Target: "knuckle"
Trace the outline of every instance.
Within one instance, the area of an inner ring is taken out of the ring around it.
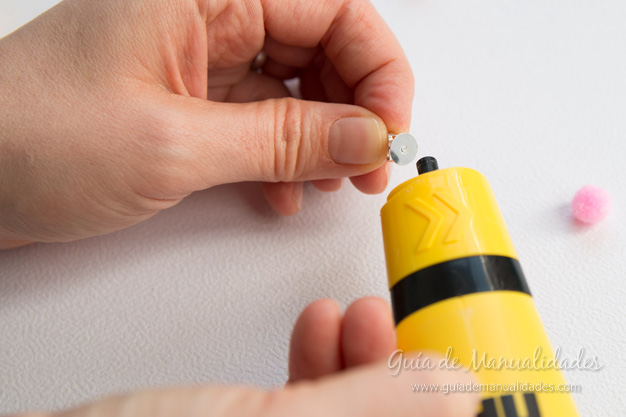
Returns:
[[[310,141],[306,140],[311,134],[302,104],[298,99],[287,98],[273,101],[274,122],[271,137],[273,141],[273,150],[270,161],[271,167],[272,181],[283,181],[288,182],[300,178],[307,167],[307,160],[305,156],[311,154]]]

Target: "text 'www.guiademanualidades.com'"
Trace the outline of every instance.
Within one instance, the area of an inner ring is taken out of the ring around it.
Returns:
[[[507,384],[489,384],[469,383],[463,384],[459,383],[455,384],[410,384],[412,391],[416,393],[425,392],[449,394],[451,393],[476,392],[501,393],[528,392],[561,393],[578,393],[582,392],[582,386],[575,384],[571,384],[533,383],[517,383]]]

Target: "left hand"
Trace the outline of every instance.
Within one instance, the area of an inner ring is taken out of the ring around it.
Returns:
[[[358,189],[369,194],[383,191],[389,178],[385,166],[388,130],[397,133],[409,129],[414,82],[409,64],[396,38],[368,0],[167,0],[66,0],[0,41],[0,248],[14,247],[31,241],[50,242],[74,240],[126,228],[174,205],[193,192],[221,184],[244,181],[262,181],[269,204],[280,214],[295,214],[302,201],[302,182],[312,180],[320,190],[335,190],[343,177],[349,177]],[[290,98],[282,80],[299,74],[304,101]],[[262,75],[250,70],[251,62],[262,47],[269,56]]]

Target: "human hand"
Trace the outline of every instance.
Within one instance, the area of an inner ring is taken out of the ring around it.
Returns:
[[[214,386],[151,391],[109,398],[94,404],[57,414],[58,417],[133,417],[142,416],[163,417],[193,417],[260,416],[285,417],[295,415],[333,417],[377,417],[381,416],[396,417],[474,417],[480,397],[474,393],[461,393],[445,396],[439,393],[413,393],[409,384],[435,384],[468,383],[471,377],[465,372],[440,369],[402,372],[393,377],[385,361],[395,349],[392,318],[387,303],[377,298],[365,298],[357,301],[348,308],[343,318],[337,304],[331,300],[319,300],[306,308],[297,321],[292,336],[289,367],[290,379],[285,388],[269,392],[251,388]],[[29,417],[52,417],[46,414],[30,414]]]
[[[389,177],[384,165],[388,132],[408,131],[414,83],[408,61],[390,30],[367,0],[335,0],[310,2],[303,0],[108,0],[65,0],[0,42],[0,247],[13,247],[33,241],[68,241],[105,233],[130,226],[180,202],[188,194],[219,184],[243,181],[263,181],[265,194],[271,206],[282,215],[298,212],[302,198],[302,181],[312,180],[318,189],[330,191],[338,188],[342,177],[350,177],[356,187],[366,193],[382,192]],[[303,100],[290,99],[282,79],[300,76]],[[261,75],[250,70],[251,62],[262,48],[269,57]]]

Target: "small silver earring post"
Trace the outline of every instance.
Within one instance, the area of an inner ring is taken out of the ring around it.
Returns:
[[[408,133],[402,133],[398,134],[389,134],[388,137],[389,138],[387,160],[392,161],[399,165],[406,165],[412,162],[416,157],[418,148],[416,138]]]

